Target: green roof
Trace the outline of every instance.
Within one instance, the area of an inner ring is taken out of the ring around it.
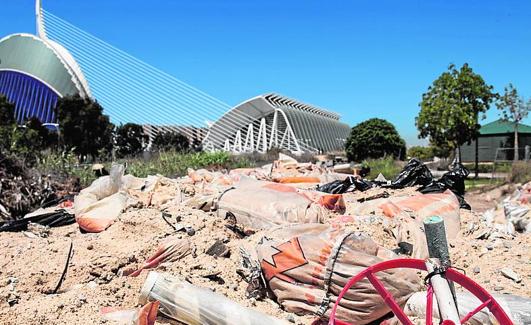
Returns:
[[[480,134],[483,135],[501,134],[514,133],[514,128],[515,124],[512,122],[506,121],[502,119],[483,125],[480,129]],[[531,126],[525,124],[519,123],[518,126],[518,133],[531,133]]]

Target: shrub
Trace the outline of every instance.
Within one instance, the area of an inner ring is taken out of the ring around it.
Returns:
[[[510,175],[510,181],[513,183],[525,183],[531,181],[531,162],[519,161],[513,163]]]
[[[180,133],[176,132],[159,132],[154,139],[152,143],[153,149],[157,151],[170,151],[183,152],[189,150],[190,144],[188,138]]]
[[[434,156],[434,151],[432,147],[417,146],[413,146],[409,148],[407,152],[407,156],[410,158],[417,158],[421,160],[428,160],[433,158]]]
[[[346,143],[346,153],[349,160],[354,161],[360,161],[371,158],[375,159],[390,156],[403,160],[406,154],[406,149],[405,142],[400,136],[394,126],[386,120],[375,118],[363,122],[353,127],[350,135]]]
[[[397,174],[401,171],[402,167],[399,163],[390,156],[378,159],[370,159],[364,160],[362,164],[366,166],[370,167],[370,174],[366,177],[369,179],[373,179],[377,177],[380,172],[386,179],[390,180],[394,179]]]

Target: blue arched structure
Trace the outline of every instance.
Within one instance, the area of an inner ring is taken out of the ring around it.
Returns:
[[[54,109],[57,103],[59,95],[45,84],[29,75],[14,71],[0,71],[0,93],[5,95],[8,101],[15,104],[15,115],[17,122],[22,123],[26,120],[33,117],[37,118],[43,123],[55,123],[55,114]]]
[[[0,40],[0,95],[6,96],[8,101],[15,105],[15,116],[18,123],[24,123],[28,118],[36,117],[43,123],[55,123],[56,119],[54,109],[59,98],[69,95],[79,95],[83,97],[91,96],[88,85],[77,63],[66,49],[57,43],[47,39],[42,39],[34,35],[26,34],[12,34]]]

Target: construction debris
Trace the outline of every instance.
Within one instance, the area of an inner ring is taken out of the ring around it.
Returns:
[[[167,324],[175,320],[189,324],[250,323],[309,324],[319,319],[326,323],[333,302],[347,281],[366,267],[403,255],[427,258],[427,248],[422,219],[436,214],[444,219],[453,267],[462,269],[485,289],[515,295],[520,303],[531,296],[530,259],[531,233],[524,232],[529,213],[516,215],[507,205],[529,208],[529,185],[521,186],[505,203],[503,194],[490,194],[491,200],[478,201],[483,194],[465,197],[473,205],[471,211],[460,208],[458,180],[448,177],[434,181],[421,163],[411,161],[394,182],[367,180],[358,175],[339,174],[330,166],[301,163],[283,154],[279,160],[267,166],[226,171],[189,170],[187,176],[176,179],[153,176],[138,178],[126,174],[122,166],[115,166],[76,197],[72,208],[68,202],[35,212],[6,232],[0,232],[0,317],[7,324],[43,323],[97,323],[113,321]],[[377,323],[391,316],[389,308],[366,280],[350,289],[338,308],[338,319],[361,324]],[[405,309],[424,288],[422,279],[415,272],[400,269],[376,275]],[[524,314],[514,312],[517,304],[511,299],[511,317],[520,320]],[[329,193],[315,190],[329,184],[338,185]],[[423,186],[438,189],[425,195],[417,190]],[[477,213],[477,202],[489,202],[479,208],[489,213]],[[420,312],[410,312],[411,317],[424,317]],[[144,286],[142,297],[139,308],[139,293]],[[68,254],[72,244],[76,254]]]

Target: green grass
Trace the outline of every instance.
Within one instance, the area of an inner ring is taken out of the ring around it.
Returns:
[[[139,158],[120,160],[116,163],[126,163],[128,173],[138,177],[144,177],[159,174],[168,177],[179,177],[187,174],[188,168],[196,169],[205,168],[212,170],[230,169],[248,167],[254,166],[247,157],[234,156],[224,152],[218,152],[210,153],[206,152],[192,153],[179,153],[170,151],[157,154],[150,158],[144,159]],[[79,177],[81,186],[86,188],[95,178],[94,173],[92,172],[90,164],[82,165],[77,164],[75,155],[67,153],[50,153],[46,158],[39,161],[36,168],[40,173],[68,177]],[[103,162],[108,171],[112,164],[111,162]]]
[[[397,174],[402,170],[402,166],[390,156],[391,157],[386,157],[378,159],[368,159],[363,161],[362,164],[370,167],[371,171],[367,178],[369,179],[373,179],[377,177],[379,173],[382,173],[385,178],[389,180],[394,179]]]
[[[494,185],[499,185],[503,183],[504,183],[504,179],[494,179],[482,178],[476,179],[470,178],[465,180],[465,190],[467,191],[485,186]]]
[[[496,163],[495,170],[495,172],[499,173],[510,172],[511,170],[512,163],[508,162],[502,162],[500,163]],[[478,166],[478,172],[481,173],[492,173],[494,168],[493,163],[479,163]],[[464,163],[463,165],[472,172],[476,171],[475,170],[475,164],[473,163]]]

